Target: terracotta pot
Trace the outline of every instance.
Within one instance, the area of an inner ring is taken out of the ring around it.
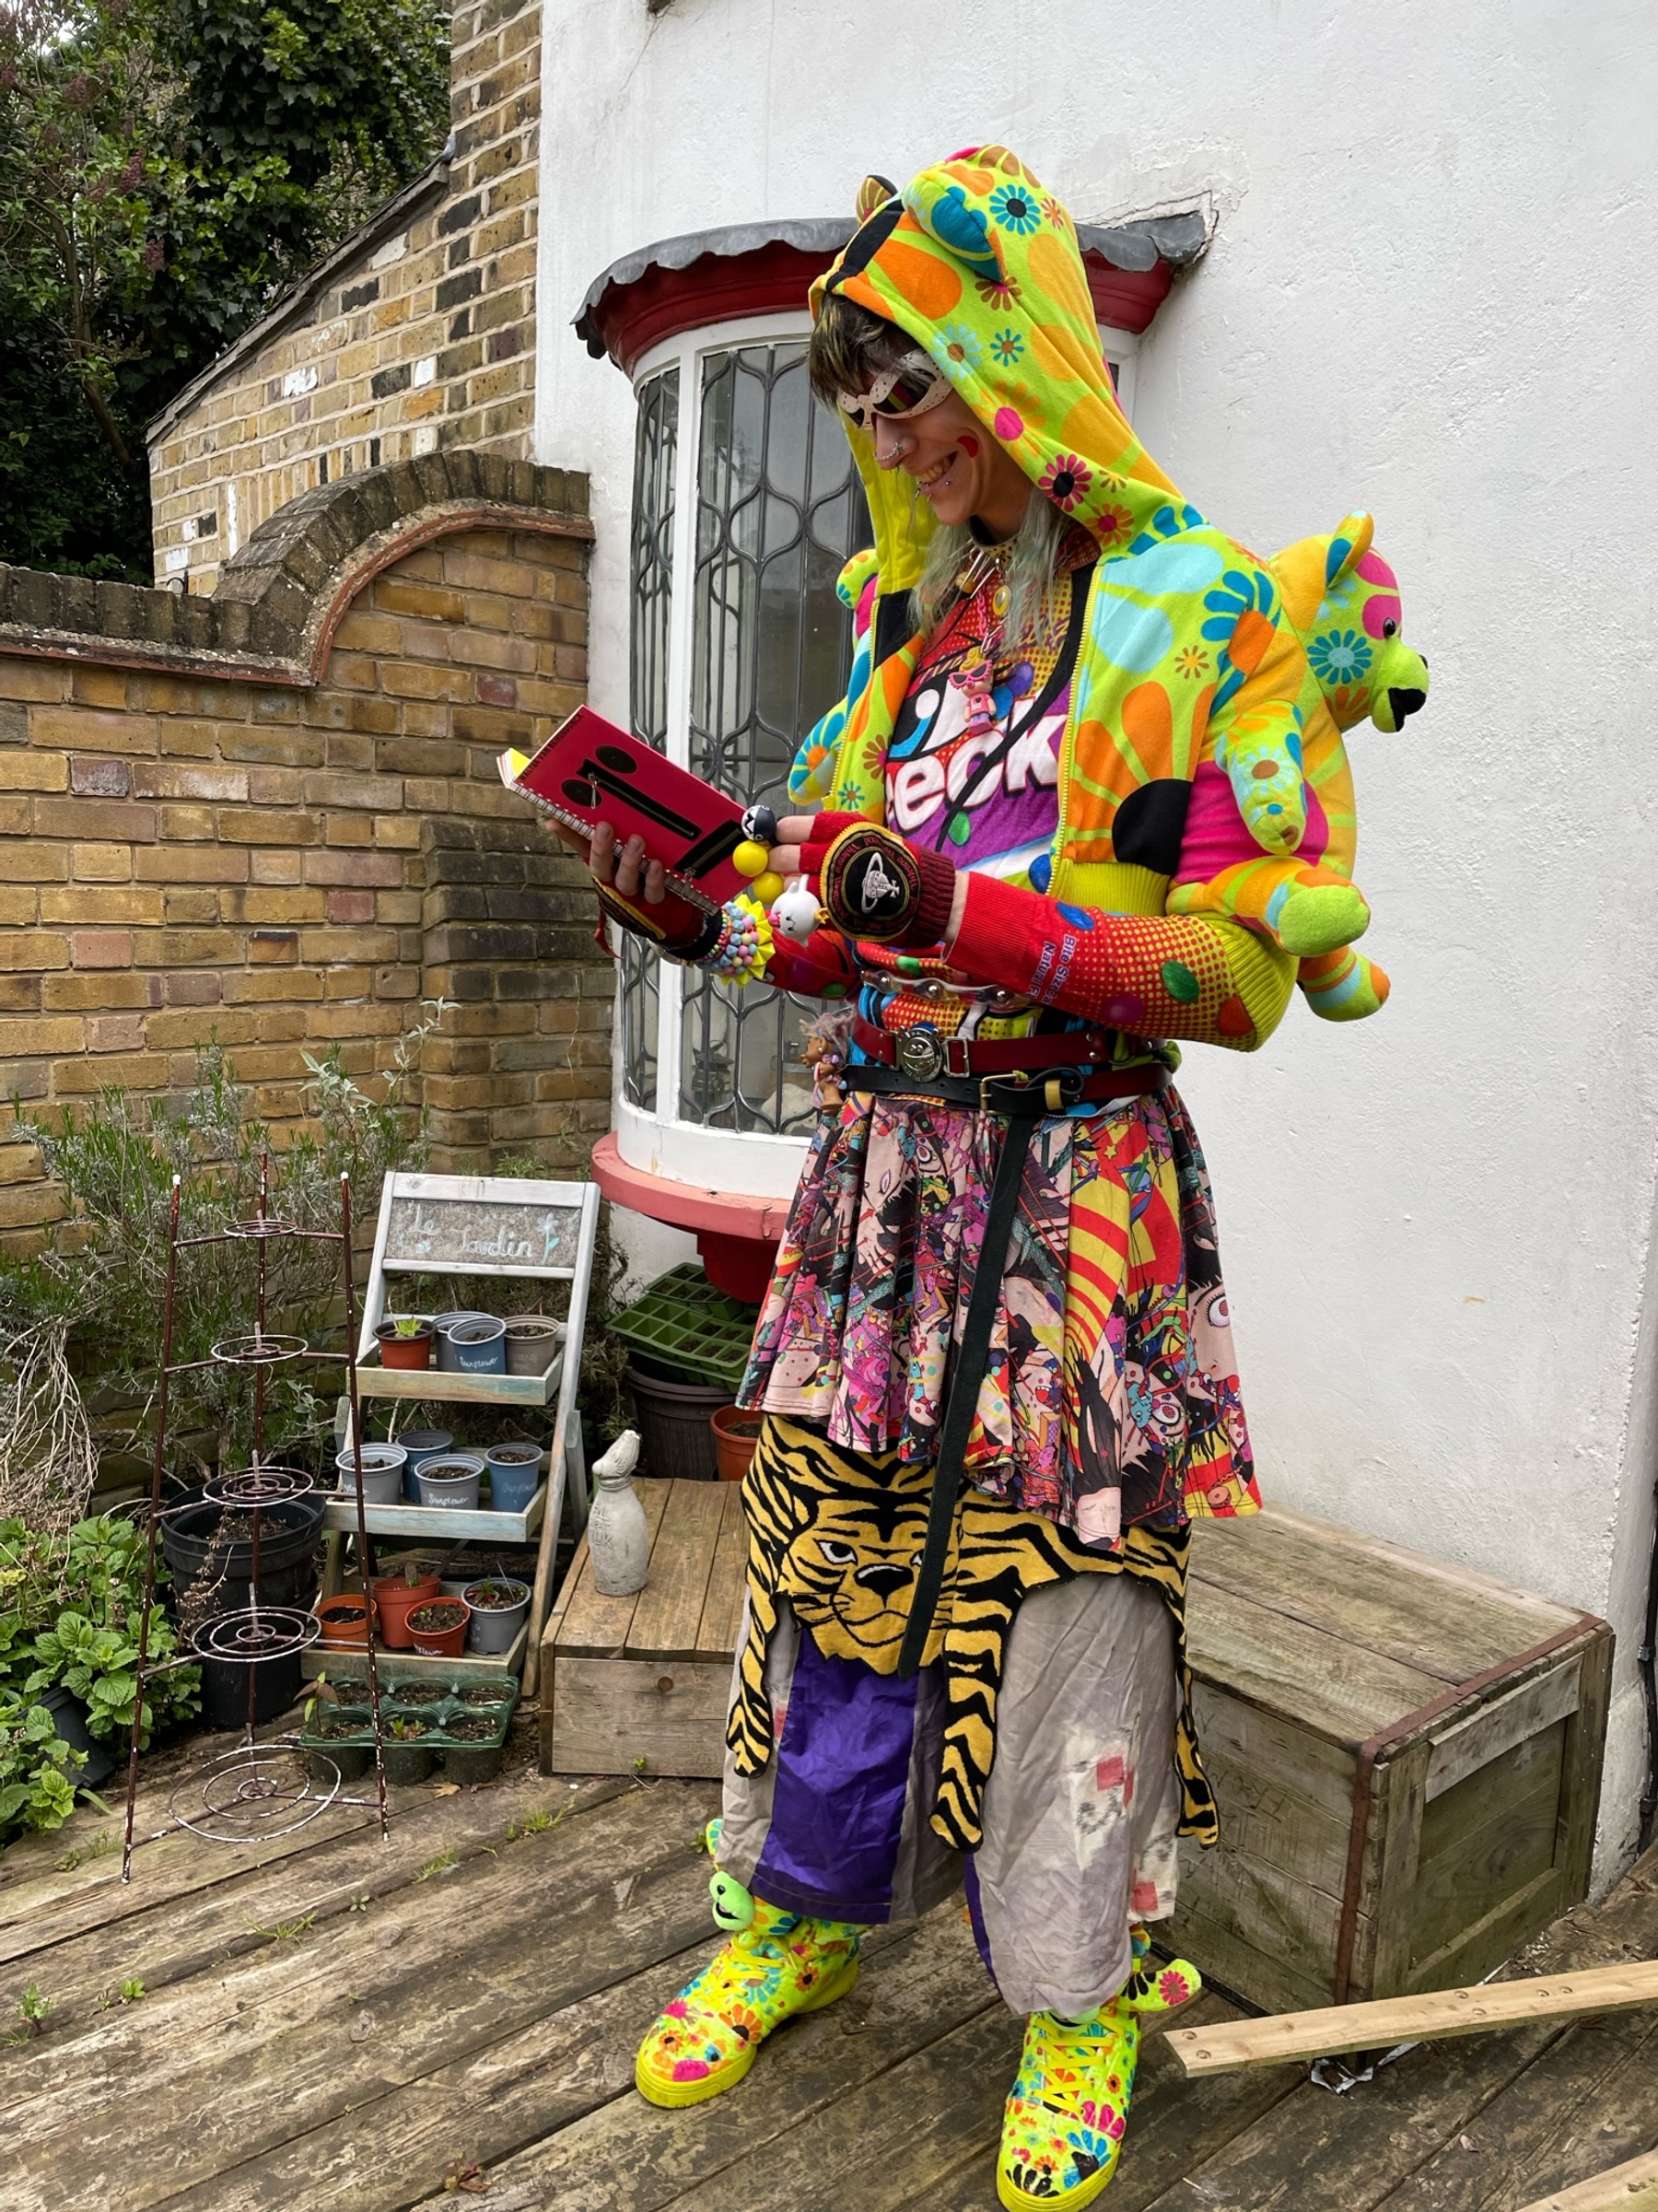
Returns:
[[[411,1609],[406,1618],[413,1646],[420,1656],[455,1657],[462,1655],[472,1611],[464,1599],[438,1597]]]
[[[370,1584],[375,1608],[377,1631],[380,1644],[388,1649],[412,1649],[412,1638],[407,1626],[407,1614],[412,1609],[439,1596],[438,1577],[434,1574],[423,1574],[411,1585],[402,1573],[375,1577]]]
[[[423,1320],[419,1330],[413,1336],[400,1334],[394,1322],[388,1320],[378,1324],[375,1334],[379,1346],[381,1366],[388,1369],[424,1370],[430,1366],[436,1338],[432,1324]]]
[[[765,1415],[730,1405],[716,1411],[709,1419],[715,1440],[718,1476],[721,1481],[742,1481],[753,1459]]]
[[[371,1600],[361,1592],[349,1592],[319,1601],[315,1609],[316,1616],[321,1623],[321,1643],[333,1647],[367,1645],[368,1639],[368,1623],[372,1609]]]

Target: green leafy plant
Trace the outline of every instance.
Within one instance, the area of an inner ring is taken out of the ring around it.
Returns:
[[[427,1724],[423,1721],[401,1715],[392,1718],[390,1724],[389,1732],[395,1739],[403,1740],[419,1738],[427,1732]]]
[[[450,1845],[445,1848],[416,1874],[416,1882],[423,1882],[449,1872],[459,1864],[461,1855],[458,1847]]]
[[[62,1826],[75,1807],[75,1776],[85,1763],[85,1754],[72,1750],[57,1735],[52,1714],[43,1707],[28,1705],[14,1694],[0,1693],[0,1843],[20,1832],[54,1830]]]
[[[6,2040],[13,2044],[28,2042],[39,2033],[54,2007],[54,2001],[44,1995],[38,1984],[31,1983],[26,1986],[15,2001],[16,2023]]]
[[[0,1684],[29,1700],[60,1685],[87,1704],[88,1732],[102,1742],[130,1734],[133,1724],[138,1637],[142,1608],[145,1538],[132,1523],[117,1516],[96,1516],[60,1535],[29,1529],[16,1518],[0,1523]],[[140,1744],[147,1747],[156,1726],[192,1715],[198,1707],[199,1668],[170,1666],[177,1642],[173,1626],[159,1605],[151,1609],[146,1683]],[[166,1582],[165,1564],[158,1559],[158,1582]]]
[[[427,1120],[411,1097],[421,1043],[441,1017],[442,1002],[429,1002],[398,1041],[371,1090],[345,1071],[338,1050],[308,1061],[309,1118],[278,1148],[216,1044],[197,1052],[194,1083],[180,1101],[140,1100],[113,1086],[94,1095],[78,1114],[36,1115],[18,1106],[16,1135],[34,1142],[66,1200],[71,1219],[59,1241],[31,1259],[0,1261],[0,1506],[41,1527],[62,1526],[83,1510],[94,1469],[84,1422],[66,1438],[64,1408],[99,1403],[101,1448],[149,1456],[164,1295],[173,1177],[181,1178],[181,1235],[203,1237],[257,1212],[263,1183],[268,1212],[310,1230],[338,1228],[341,1173],[349,1174],[358,1223],[371,1223],[384,1174],[425,1160]],[[186,1478],[204,1464],[245,1465],[252,1438],[254,1384],[249,1371],[212,1359],[213,1345],[250,1331],[251,1281],[245,1246],[206,1243],[181,1255],[176,1281],[173,1358],[185,1371],[174,1375],[169,1422],[172,1473]],[[285,1237],[267,1245],[267,1323],[325,1346],[343,1323],[339,1245]],[[333,1427],[333,1402],[298,1366],[263,1371],[267,1436],[287,1445],[321,1445]]]
[[[311,264],[435,157],[449,126],[448,11],[436,0],[4,0],[0,25],[0,558],[149,581],[151,556],[142,425]]]

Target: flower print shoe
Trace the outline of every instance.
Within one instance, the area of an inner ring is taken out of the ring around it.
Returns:
[[[1115,1999],[1074,2021],[1038,2012],[1028,2020],[1018,2074],[1005,2108],[998,2168],[998,2197],[1008,2212],[1051,2212],[1052,2206],[1085,2206],[1102,2194],[1112,2178],[1121,2146],[1138,2060],[1141,2013],[1168,2010],[1197,1993],[1201,1978],[1185,1960],[1158,1971],[1150,1963],[1144,1931],[1134,1930],[1134,1972]]]
[[[752,2066],[761,2041],[786,2019],[828,2006],[851,1989],[858,1977],[859,1928],[784,1912],[754,1898],[753,1917],[666,2008],[641,2044],[636,2062],[636,2084],[642,2096],[658,2106],[675,2108],[701,2102],[737,2084]]]

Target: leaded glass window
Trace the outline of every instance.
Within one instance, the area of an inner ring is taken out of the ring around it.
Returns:
[[[631,725],[637,735],[659,749],[665,747],[668,729],[673,540],[680,375],[676,365],[651,378],[639,392],[632,509],[630,636]],[[624,1085],[629,1102],[650,1112],[657,1105],[657,1042],[660,1015],[657,954],[648,945],[625,932],[621,937]]]
[[[801,343],[741,347],[708,354],[702,362],[688,758],[695,770],[739,797],[787,806],[786,777],[800,738],[844,689],[850,660],[850,624],[835,593],[835,578],[848,555],[870,538],[867,510],[844,433],[811,395]],[[786,1133],[802,1130],[811,1120],[811,1084],[799,1056],[800,1005],[778,991],[753,986],[739,989],[687,973],[681,1030],[680,1118],[711,1127]]]

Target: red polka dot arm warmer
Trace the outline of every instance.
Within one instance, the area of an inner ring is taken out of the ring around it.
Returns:
[[[1046,1005],[1141,1036],[1197,1040],[1244,1050],[1258,1047],[1280,1019],[1293,989],[1295,964],[1290,956],[1236,923],[1202,917],[1125,916],[1060,902],[981,873],[969,874],[963,919],[947,955],[952,966],[977,981],[1020,991]]]

